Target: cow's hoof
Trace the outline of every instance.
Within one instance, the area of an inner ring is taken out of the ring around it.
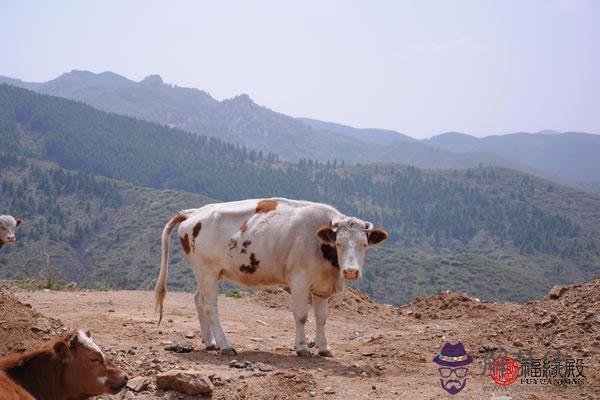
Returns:
[[[301,350],[297,350],[296,352],[299,357],[310,357],[312,356],[311,352],[307,349],[303,349]]]
[[[329,350],[318,351],[318,355],[322,357],[333,357],[333,353]]]
[[[212,344],[205,347],[206,352],[207,351],[213,351],[218,350],[217,346],[214,344]]]
[[[237,351],[233,348],[224,348],[226,349],[222,349],[221,352],[222,355],[231,356],[237,355]]]

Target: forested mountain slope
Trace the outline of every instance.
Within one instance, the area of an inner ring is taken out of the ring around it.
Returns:
[[[154,124],[103,112],[73,101],[45,96],[4,85],[0,89],[0,145],[3,152],[55,162],[62,167],[117,179],[157,189],[174,189],[200,193],[219,200],[280,196],[328,202],[349,214],[358,216],[385,227],[390,233],[389,244],[369,255],[365,281],[359,284],[378,299],[398,303],[408,301],[414,296],[448,288],[467,291],[483,298],[499,300],[526,300],[542,294],[554,283],[589,279],[600,272],[598,233],[600,217],[600,198],[519,172],[498,168],[478,168],[466,170],[429,171],[395,165],[379,164],[352,167],[304,160],[297,164],[279,163],[274,155],[257,153],[227,143]],[[148,203],[159,197],[160,212],[154,211],[152,223],[141,224],[149,231],[142,242],[146,252],[158,260],[161,227],[174,211],[183,207],[194,207],[205,200],[187,194],[139,189]],[[87,265],[91,270],[113,268],[116,285],[149,285],[148,277],[122,280],[127,251],[123,251],[109,261],[101,258]],[[139,241],[133,227],[147,215],[136,203],[136,198],[121,194],[125,201],[118,207],[137,211],[119,214],[118,224],[130,224],[126,235],[120,234],[120,241]],[[23,193],[3,192],[0,213],[15,209]],[[126,261],[134,268],[152,268],[147,258]],[[20,258],[5,258],[10,271],[17,271]],[[11,180],[19,173],[3,168],[2,178]],[[53,236],[57,242],[68,243],[70,232]],[[90,236],[90,246],[99,241]],[[68,206],[75,210],[82,204]],[[104,248],[89,251],[101,253]],[[179,201],[170,201],[171,194]]]

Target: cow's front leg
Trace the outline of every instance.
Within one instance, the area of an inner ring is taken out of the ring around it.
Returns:
[[[292,298],[292,302],[293,314],[296,325],[295,344],[295,350],[299,357],[310,357],[311,355],[307,345],[305,331],[305,324],[307,320],[309,306],[308,302],[309,298],[309,284],[303,279],[298,279],[294,282],[290,282],[290,286]]]
[[[316,325],[316,336],[315,343],[319,350],[318,354],[323,357],[333,357],[333,353],[329,350],[325,333],[325,326],[328,315],[328,299],[313,295],[312,300],[314,308],[315,319]]]

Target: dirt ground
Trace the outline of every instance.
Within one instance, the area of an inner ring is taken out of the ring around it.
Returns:
[[[346,399],[501,399],[600,399],[600,279],[584,285],[570,287],[554,299],[549,298],[524,305],[485,303],[462,294],[446,293],[417,300],[401,308],[371,303],[366,295],[350,290],[331,303],[327,332],[334,358],[298,358],[292,350],[294,327],[287,293],[279,289],[244,295],[240,298],[219,297],[219,307],[222,324],[230,340],[239,352],[237,356],[223,356],[214,351],[206,352],[199,338],[197,317],[192,294],[171,292],[166,295],[164,323],[157,327],[152,293],[143,291],[94,292],[90,291],[27,291],[11,287],[12,296],[50,318],[49,332],[8,330],[19,321],[6,321],[10,307],[24,307],[32,313],[29,321],[22,315],[20,324],[33,323],[41,317],[27,306],[0,302],[0,351],[7,352],[21,350],[37,338],[40,342],[61,331],[60,324],[91,330],[93,337],[131,377],[139,376],[150,377],[148,390],[138,393],[128,389],[115,396],[103,396],[99,398],[179,399],[192,398],[170,392],[157,391],[154,382],[155,373],[176,368],[201,370],[216,383],[213,399],[301,399],[305,398]],[[583,358],[585,365],[585,384],[560,389],[553,386],[515,383],[504,390],[483,373],[486,349],[504,348],[509,352],[530,351],[541,358],[545,351],[559,349],[575,358]],[[460,340],[475,361],[469,366],[467,386],[458,394],[452,397],[441,388],[438,369],[432,360],[446,341],[454,343]],[[180,354],[167,351],[163,348],[171,343],[192,345],[195,351]],[[250,361],[250,368],[237,368],[229,366],[232,360]],[[309,341],[315,336],[312,314],[307,324]],[[260,371],[256,362],[267,364],[272,371]]]

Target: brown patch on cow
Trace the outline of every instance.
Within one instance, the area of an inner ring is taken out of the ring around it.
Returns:
[[[184,237],[180,237],[180,242],[182,247],[186,254],[189,254],[190,252],[190,246],[188,234],[186,233]]]
[[[235,250],[233,249],[237,248],[237,244],[238,244],[237,240],[233,239],[230,239],[228,245],[229,250]]]
[[[199,222],[194,226],[192,234],[192,238],[195,240],[201,230],[202,226],[202,224],[203,223]]]
[[[260,263],[260,261],[256,259],[255,253],[251,253],[250,258],[250,265],[248,265],[244,264],[240,266],[240,271],[247,273],[255,273]]]
[[[273,211],[277,208],[278,202],[275,200],[262,200],[257,203],[256,212],[257,213],[269,213],[267,212]]]
[[[322,254],[324,258],[332,264],[335,268],[339,268],[338,260],[337,251],[335,247],[327,244],[322,244],[321,247]]]
[[[240,230],[242,234],[245,233],[248,227],[247,223],[249,222],[247,221],[245,221],[245,223],[244,221],[240,227]]]
[[[247,240],[242,243],[242,245],[243,247],[240,252],[244,254],[247,253],[247,249],[248,247],[252,242],[249,240]]]

